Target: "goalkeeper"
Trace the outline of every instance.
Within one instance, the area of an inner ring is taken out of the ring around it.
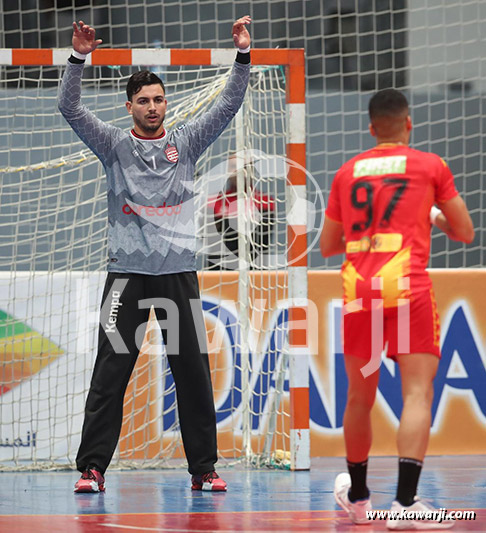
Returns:
[[[76,462],[82,476],[75,486],[75,492],[104,492],[104,476],[118,442],[121,428],[124,394],[141,346],[151,304],[170,326],[162,331],[170,366],[175,382],[182,438],[193,490],[226,491],[226,484],[215,472],[217,457],[216,418],[196,268],[193,176],[197,159],[220,135],[237,112],[243,101],[250,73],[250,36],[246,28],[251,19],[246,16],[233,23],[232,34],[237,53],[234,66],[224,89],[212,108],[201,116],[169,132],[163,127],[167,104],[163,82],[153,72],[143,71],[133,73],[128,82],[126,107],[133,120],[133,130],[127,132],[99,120],[81,102],[81,79],[86,58],[101,42],[95,35],[95,29],[81,22],[73,24],[73,51],[62,79],[59,97],[59,110],[75,132],[100,160],[106,172],[108,205],[108,273],[102,299],[97,356],[86,404],[82,436]]]

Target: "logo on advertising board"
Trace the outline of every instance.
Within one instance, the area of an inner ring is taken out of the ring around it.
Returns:
[[[486,421],[486,392],[482,384],[486,383],[486,371],[482,349],[474,319],[467,303],[458,301],[450,309],[443,323],[443,340],[441,348],[441,359],[434,385],[434,399],[432,407],[432,431],[438,431],[444,418],[448,400],[455,395],[467,393],[470,398],[473,411],[482,424]],[[311,370],[310,377],[311,419],[321,430],[342,428],[347,391],[347,380],[344,363],[344,357],[341,340],[341,323],[342,315],[341,304],[333,303],[330,307],[330,321],[333,370],[334,395],[326,401],[320,385],[321,377]],[[379,393],[377,401],[388,414],[388,418],[394,425],[398,425],[403,405],[398,367],[392,361],[383,359],[383,363],[380,368]]]
[[[486,393],[482,384],[486,382],[486,371],[481,355],[480,346],[474,332],[475,325],[465,303],[456,306],[445,321],[444,326],[445,335],[442,347],[442,361],[434,384],[435,396],[432,411],[434,430],[439,428],[448,397],[458,391],[468,391],[477,416],[486,421]],[[340,337],[341,305],[331,304],[330,322],[332,354],[330,352],[333,388],[331,397],[322,390],[323,377],[311,364],[310,375],[310,416],[314,426],[325,432],[329,429],[331,433],[342,427],[347,391],[347,381]],[[259,349],[250,352],[249,356],[253,377],[249,377],[252,384],[252,430],[258,430],[262,425],[261,419],[271,389],[275,387],[279,373],[288,371],[280,367],[280,356],[285,347],[288,325],[288,313],[286,309],[275,310],[270,322],[270,330]],[[241,383],[241,355],[239,351],[241,333],[237,314],[222,302],[215,303],[212,299],[203,298],[202,304],[205,314],[222,323],[227,338],[226,349],[230,351],[231,364],[226,366],[233,374],[227,381],[234,384]],[[380,368],[379,397],[377,401],[384,407],[394,425],[398,425],[403,405],[401,394],[400,377],[394,363],[388,359]],[[219,399],[217,407],[217,423],[222,424],[241,404],[241,391],[236,388],[227,388],[227,396]],[[164,430],[173,427],[176,415],[174,411],[164,415]],[[165,381],[167,390],[171,390],[174,385],[171,377]],[[285,377],[283,392],[289,392],[288,376]],[[270,376],[265,380],[261,380],[261,375]]]
[[[430,453],[480,453],[486,437],[486,365],[484,304],[477,286],[484,278],[468,285],[450,282],[464,274],[446,272],[440,285],[439,274],[432,276],[441,313],[441,359],[434,386]],[[37,424],[32,427],[32,404],[42,406],[42,398],[31,385],[45,386],[45,395],[58,411],[63,409],[61,395],[51,398],[49,388],[54,375],[59,390],[73,386],[65,373],[59,372],[59,363],[67,364],[80,353],[95,355],[96,336],[100,316],[93,310],[93,327],[87,328],[86,309],[96,308],[99,295],[88,299],[85,290],[79,289],[79,320],[69,321],[69,330],[63,338],[53,329],[49,334],[36,332],[27,313],[0,312],[0,337],[2,369],[1,398],[3,405],[14,406],[21,413],[11,420],[6,416],[0,421],[2,430],[0,452],[37,450],[49,430],[49,417],[35,419]],[[310,364],[309,371],[310,421],[313,455],[343,455],[342,425],[347,392],[347,382],[340,334],[341,312],[339,272],[309,272],[309,308],[316,317],[310,318],[309,337]],[[214,363],[212,376],[221,446],[226,450],[241,429],[243,365],[241,349],[243,332],[238,315],[238,291],[234,283],[219,283],[216,290],[201,293],[201,302],[207,326],[210,357]],[[250,425],[253,436],[265,432],[277,396],[281,397],[281,406],[287,413],[290,387],[287,361],[285,357],[289,324],[286,295],[282,288],[272,301],[260,306],[252,299],[252,309],[263,309],[264,323],[257,322],[259,312],[250,315],[251,329],[247,368],[251,369],[248,378],[248,392],[250,404]],[[159,371],[167,362],[161,353],[147,356],[155,372],[148,372],[144,366],[136,381],[137,390],[148,391],[145,403],[136,406],[129,430],[137,427],[143,442],[159,442],[178,428],[174,382],[170,373]],[[377,427],[373,454],[393,454],[394,438],[403,406],[400,391],[400,378],[397,365],[389,360],[381,364],[375,413]],[[36,305],[46,310],[46,316],[55,316],[60,300],[54,298],[46,308],[46,293],[42,282],[35,297]],[[59,294],[71,293],[72,278],[59,274]],[[104,275],[86,277],[84,287],[102,286]],[[220,273],[207,272],[200,277],[210,276],[202,286],[212,286],[212,276],[221,281]],[[19,420],[20,415],[27,423],[13,432],[12,420]],[[85,388],[80,388],[78,413],[82,411]],[[149,406],[149,438],[146,433],[147,421],[144,405]],[[220,335],[222,342],[215,349],[211,344],[215,336]],[[88,372],[92,368],[89,362],[79,371]],[[445,297],[445,286],[451,286],[450,293]],[[82,380],[75,380],[80,387],[86,387]],[[223,273],[236,279],[237,273]],[[22,401],[15,401],[19,389]],[[14,410],[10,407],[3,412],[7,415]],[[17,283],[26,285],[20,277]]]
[[[62,349],[20,320],[0,309],[0,359],[2,370],[0,384],[0,395],[9,391],[42,370],[64,353]]]
[[[64,353],[61,348],[20,320],[0,309],[0,363],[2,370],[0,374],[0,396],[11,394],[13,389],[30,380]],[[19,449],[37,448],[37,431],[28,429],[25,434],[12,433],[12,427],[7,425],[2,431],[0,442],[0,449],[7,449],[12,448]]]

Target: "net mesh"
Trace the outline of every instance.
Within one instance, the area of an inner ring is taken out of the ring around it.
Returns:
[[[73,464],[80,437],[84,405],[96,352],[97,315],[106,265],[106,188],[103,167],[71,130],[57,110],[56,93],[62,69],[49,67],[5,67],[0,90],[1,140],[0,159],[1,189],[0,290],[2,294],[0,354],[2,358],[0,408],[0,468],[46,468]],[[199,160],[196,174],[198,259],[203,308],[205,314],[218,423],[220,455],[226,462],[244,458],[256,464],[288,464],[289,432],[288,380],[285,353],[287,312],[279,303],[287,297],[285,158],[286,121],[284,71],[279,68],[253,67],[243,111]],[[119,444],[112,466],[158,467],[181,463],[183,457],[174,387],[154,314],[125,398],[124,421]],[[169,105],[165,125],[169,130],[209,109],[222,90],[229,73],[228,67],[168,67],[154,69],[164,80]],[[132,123],[124,108],[126,82],[133,69],[88,67],[83,87],[83,103],[103,120],[128,130]],[[236,202],[242,202],[244,217],[237,217]]]
[[[403,89],[409,97],[414,125],[411,144],[416,148],[435,152],[447,161],[456,179],[456,186],[470,209],[476,232],[474,244],[466,246],[450,240],[434,229],[430,267],[479,267],[486,263],[484,123],[486,57],[483,36],[486,31],[486,4],[481,0],[454,1],[444,0],[314,0],[222,1],[211,3],[201,0],[142,0],[92,1],[82,0],[44,1],[41,9],[35,0],[11,0],[4,2],[0,43],[6,47],[70,47],[72,21],[81,19],[94,24],[107,47],[231,47],[230,27],[233,21],[244,14],[252,16],[251,34],[254,47],[306,48],[306,80],[308,169],[322,189],[328,194],[334,173],[346,160],[374,144],[367,132],[367,104],[372,91],[387,87]],[[309,253],[310,268],[339,268],[342,257],[323,259],[317,247]]]
[[[476,232],[475,241],[466,247],[433,230],[430,267],[482,267],[486,263],[485,82],[486,56],[483,36],[486,31],[486,3],[481,0],[454,1],[442,0],[276,0],[244,2],[191,0],[58,0],[10,0],[2,2],[0,16],[0,45],[7,48],[70,47],[72,21],[81,19],[95,26],[106,47],[206,48],[231,46],[230,24],[245,12],[253,16],[251,30],[253,47],[298,47],[306,49],[306,125],[307,167],[319,188],[328,194],[334,173],[349,158],[374,145],[367,133],[367,102],[376,89],[395,87],[404,90],[411,104],[414,148],[436,152],[446,160],[456,178],[456,186],[469,207]],[[65,291],[66,283],[84,287],[101,286],[102,282],[87,279],[83,271],[98,272],[104,268],[105,204],[101,167],[73,136],[68,143],[69,129],[56,113],[54,101],[59,75],[58,68],[3,68],[0,101],[1,168],[16,169],[2,173],[0,263],[5,301],[15,301],[11,316],[5,308],[3,319],[10,329],[2,329],[8,339],[16,330],[26,335],[27,327],[16,324],[18,318],[38,333],[57,327],[68,337],[68,323],[86,320],[86,313],[70,313],[73,290]],[[62,390],[49,380],[42,390],[33,380],[28,391],[43,402],[40,411],[30,399],[25,407],[50,424],[53,439],[41,441],[49,456],[56,456],[56,445],[79,431],[81,409],[66,434],[66,418],[53,412],[48,387],[68,410],[85,394],[92,360],[83,350],[95,341],[88,337],[55,344],[66,350],[76,344],[79,355],[71,367],[59,368],[59,374],[72,376],[69,391]],[[123,80],[129,75],[126,69],[86,69],[85,93],[91,107],[104,119],[128,128],[128,119],[119,113],[123,100]],[[201,223],[200,246],[209,253],[200,255],[199,266],[211,272],[212,265],[237,259],[227,254],[228,246],[235,246],[234,227],[218,225],[207,208],[232,202],[208,189],[206,207],[198,212]],[[260,257],[259,275],[249,267],[248,286],[265,273],[261,260],[278,262],[279,246],[286,238],[277,214],[266,217],[265,224],[255,224],[262,213],[256,212],[246,220],[245,247],[269,252],[248,257],[253,262]],[[265,142],[283,143],[273,105],[283,99],[283,94],[275,100],[266,98],[246,103],[253,136]],[[28,428],[16,411],[20,388],[14,387],[8,405],[9,435],[2,426],[2,438],[27,439]],[[281,191],[250,164],[245,172],[259,186],[262,195],[273,196],[276,211],[283,202]],[[339,268],[342,257],[323,259],[315,245],[309,253],[310,269]],[[236,133],[227,135],[206,154],[226,153],[225,165],[230,165],[227,155],[236,149]],[[95,290],[78,299],[88,312],[95,312],[98,295]],[[55,303],[34,304],[30,295],[36,286]],[[270,132],[257,122],[267,112],[274,115]],[[29,448],[3,446],[14,458]],[[271,228],[272,239],[254,231],[255,226]],[[277,390],[282,371],[273,376],[270,390]],[[277,278],[274,285],[285,294],[287,281]],[[242,448],[242,436],[238,435],[230,449]],[[219,291],[207,276],[204,287]],[[219,287],[232,286],[229,273]],[[260,355],[250,360],[254,365],[266,359]],[[52,272],[59,277],[42,277],[42,272]],[[278,86],[268,79],[266,89]],[[270,365],[281,366],[280,357]],[[206,316],[211,320],[211,301]],[[213,236],[224,234],[226,242]],[[28,272],[35,268],[35,281]],[[312,243],[316,230],[308,236]],[[70,450],[76,446],[68,439]]]

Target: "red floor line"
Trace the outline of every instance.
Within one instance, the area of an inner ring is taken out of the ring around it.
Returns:
[[[316,532],[321,531],[341,532],[346,531],[361,531],[362,527],[353,525],[343,511],[318,510],[308,511],[266,511],[171,513],[135,513],[96,515],[64,515],[0,516],[0,530],[13,531],[18,533],[45,532],[56,533],[60,532],[83,533],[94,531],[118,531],[122,530],[141,531],[175,532],[180,531],[202,532],[213,531],[269,532],[296,531]],[[475,521],[456,521],[456,531],[484,531],[484,522],[486,518],[486,509],[467,509],[476,512],[477,517]],[[377,520],[366,527],[366,533],[386,531],[386,520]],[[287,513],[287,525],[283,524],[282,514]],[[268,513],[278,514],[273,519]]]

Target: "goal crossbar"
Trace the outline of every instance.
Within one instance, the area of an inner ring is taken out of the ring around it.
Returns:
[[[285,72],[285,97],[287,127],[286,150],[286,209],[289,214],[287,230],[288,240],[287,256],[288,264],[288,352],[290,399],[290,446],[292,470],[301,470],[310,468],[309,393],[309,355],[307,321],[307,211],[305,202],[306,196],[305,82],[305,58],[303,49],[253,49],[251,53],[252,65],[282,66]],[[86,64],[95,66],[142,66],[146,67],[167,66],[230,66],[235,60],[235,49],[98,49],[87,57]],[[71,48],[59,49],[0,49],[0,66],[60,66],[65,64],[71,53]]]
[[[235,56],[236,49],[181,49],[147,48],[135,49],[97,49],[86,57],[86,65],[110,66],[115,65],[144,65],[148,66],[185,65],[229,65],[233,63]],[[72,48],[46,49],[17,49],[0,49],[0,65],[31,65],[35,66],[64,65],[72,52]],[[280,65],[294,67],[304,67],[304,49],[252,49],[251,54],[252,65]]]

